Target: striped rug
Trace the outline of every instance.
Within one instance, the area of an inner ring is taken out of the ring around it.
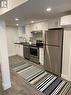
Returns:
[[[41,69],[36,67],[36,66],[28,64],[28,63],[24,64],[23,64],[19,66],[14,67],[13,70],[15,70],[18,74],[24,78],[32,85],[34,85],[34,87],[38,88],[36,89],[42,92],[46,95],[66,95],[66,94],[69,90],[71,88],[71,84],[68,82],[59,77],[56,77],[56,76],[49,73]]]

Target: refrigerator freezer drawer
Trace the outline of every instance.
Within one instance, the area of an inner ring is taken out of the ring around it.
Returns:
[[[57,31],[59,30],[48,30],[46,33],[46,43],[45,44],[58,46],[62,46],[62,41],[63,31],[61,30]]]

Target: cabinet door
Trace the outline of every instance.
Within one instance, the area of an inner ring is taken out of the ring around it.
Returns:
[[[41,65],[44,65],[44,48],[39,48],[39,61]]]
[[[23,56],[23,45],[20,45],[19,51],[19,55],[22,56]]]
[[[21,45],[17,44],[16,47],[16,54],[20,56],[23,56],[23,45]]]

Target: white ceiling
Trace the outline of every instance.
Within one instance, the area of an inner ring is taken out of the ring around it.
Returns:
[[[16,25],[14,24],[19,23],[20,25],[24,25],[30,23],[31,20],[38,21],[51,18],[60,16],[64,15],[69,14],[71,13],[71,0],[29,0],[29,1],[24,4],[23,4],[20,6],[2,15],[2,18],[6,20],[7,25]],[[53,8],[52,9],[52,11],[50,12],[46,12],[46,8],[49,7]],[[20,20],[16,22],[15,19],[17,16]]]

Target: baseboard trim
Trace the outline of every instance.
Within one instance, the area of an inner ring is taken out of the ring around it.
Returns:
[[[69,81],[71,81],[70,77],[67,75],[61,74],[61,77]]]
[[[3,89],[6,90],[10,88],[11,88],[11,82],[8,83],[4,84],[6,83],[2,83]]]

